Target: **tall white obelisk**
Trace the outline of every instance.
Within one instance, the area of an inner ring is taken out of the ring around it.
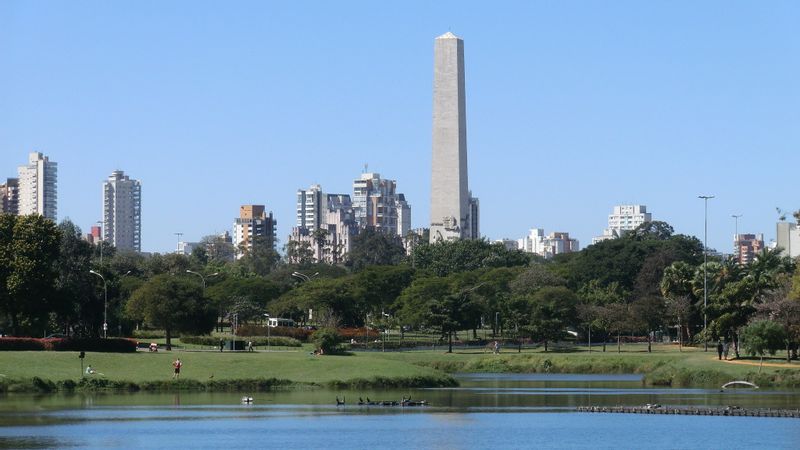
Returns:
[[[431,215],[430,242],[479,237],[478,222],[478,200],[472,198],[468,187],[464,55],[463,40],[449,32],[435,39],[434,57],[433,116],[432,151]]]

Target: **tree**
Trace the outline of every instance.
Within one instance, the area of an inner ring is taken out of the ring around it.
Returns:
[[[630,306],[621,302],[608,304],[598,311],[603,323],[607,328],[607,330],[617,336],[618,353],[621,353],[621,334],[626,331],[630,330],[632,322],[629,307]]]
[[[229,240],[230,236],[226,234],[221,235],[211,235],[205,236],[201,239],[200,244],[206,251],[207,256],[210,262],[226,262],[233,261],[234,258],[235,250],[233,243]]]
[[[530,326],[532,337],[544,341],[544,351],[548,351],[548,341],[557,341],[565,336],[567,328],[575,323],[577,318],[577,295],[566,287],[545,287],[530,296],[531,314]]]
[[[532,294],[545,287],[565,286],[566,282],[563,278],[551,272],[544,265],[536,263],[526,268],[509,285],[512,293],[515,295],[525,295]]]
[[[144,320],[148,325],[165,329],[167,350],[171,350],[171,340],[173,332],[185,332],[203,334],[210,332],[213,328],[216,314],[209,302],[204,301],[202,294],[202,287],[197,283],[184,277],[165,275],[157,275],[149,280],[135,291],[126,305],[126,313],[132,320]]]
[[[310,243],[306,241],[289,240],[285,246],[286,260],[292,264],[296,264],[301,267],[310,266],[315,262],[314,253]]]
[[[741,338],[744,349],[751,355],[756,355],[760,356],[760,360],[759,373],[763,365],[763,358],[765,353],[773,355],[782,347],[786,337],[786,331],[778,324],[770,320],[761,320],[752,323],[743,329],[741,333]]]
[[[636,298],[631,305],[630,311],[632,319],[639,329],[647,332],[648,340],[648,352],[652,352],[652,338],[654,331],[662,325],[666,310],[664,301],[662,297],[651,295]]]
[[[426,315],[425,324],[439,331],[442,337],[447,337],[448,343],[448,353],[452,353],[453,334],[459,330],[469,327],[471,318],[474,317],[474,310],[473,305],[470,300],[470,293],[478,286],[474,286],[439,298],[434,298],[428,305],[428,310]]]
[[[55,285],[57,291],[58,299],[54,306],[61,332],[69,335],[74,328],[81,335],[100,336],[103,308],[102,283],[97,283],[96,277],[89,272],[92,268],[92,245],[82,238],[80,229],[67,219],[57,226],[62,236],[60,244],[59,253],[57,264],[58,274]]]
[[[450,294],[450,279],[439,277],[422,277],[416,279],[406,288],[401,293],[395,302],[393,308],[396,314],[403,324],[418,327],[426,325],[428,317],[429,304]]]
[[[352,238],[352,248],[348,254],[346,265],[355,271],[359,271],[370,265],[393,265],[401,263],[405,260],[406,255],[401,238],[396,235],[391,235],[371,227],[367,227],[360,230],[358,234]]]
[[[250,241],[250,247],[244,246],[239,250],[243,253],[243,257],[237,260],[237,264],[246,272],[257,275],[264,276],[270,273],[276,266],[280,259],[280,255],[275,251],[272,238],[268,236],[253,236]]]
[[[483,268],[524,266],[528,264],[530,260],[526,254],[518,250],[509,250],[502,244],[498,243],[492,244],[484,239],[474,240],[467,239],[454,241],[438,241],[432,244],[422,243],[413,248],[411,258],[415,269],[422,270],[429,270],[437,276],[447,276],[452,273],[471,271]]]
[[[45,330],[56,296],[55,282],[57,275],[55,262],[58,258],[61,235],[54,222],[39,215],[18,216],[0,215],[0,293],[0,312],[6,316],[13,335],[18,335],[22,332],[33,335],[40,335]]]

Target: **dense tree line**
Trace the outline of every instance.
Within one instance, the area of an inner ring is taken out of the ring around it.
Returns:
[[[795,350],[800,334],[800,274],[792,261],[771,250],[763,252],[753,263],[743,267],[730,260],[711,259],[703,266],[703,245],[694,237],[676,235],[667,223],[651,222],[619,239],[600,242],[574,254],[560,255],[548,262],[485,240],[429,243],[418,241],[407,255],[400,239],[367,229],[353,239],[353,250],[333,264],[315,263],[313,249],[289,245],[282,259],[268,242],[257,242],[241,259],[233,261],[233,246],[215,237],[208,237],[188,256],[172,254],[144,255],[118,251],[107,245],[101,249],[82,240],[79,228],[66,221],[57,226],[51,221],[35,216],[0,216],[0,328],[8,334],[37,336],[55,332],[84,336],[100,336],[103,318],[103,280],[89,271],[103,275],[107,286],[110,333],[128,334],[137,326],[157,327],[169,333],[205,333],[229,323],[234,316],[240,324],[262,323],[265,314],[328,326],[388,326],[436,331],[445,340],[477,338],[477,330],[483,327],[512,340],[541,342],[545,348],[569,335],[604,343],[614,339],[619,346],[626,334],[652,338],[659,331],[676,337],[681,344],[724,339],[734,344],[734,352],[739,352],[739,339],[751,323],[768,320],[785,332],[781,336],[782,349]],[[708,308],[703,307],[703,270],[708,272]],[[708,317],[708,331],[702,335],[703,313]]]

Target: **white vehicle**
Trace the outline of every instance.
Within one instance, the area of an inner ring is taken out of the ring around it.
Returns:
[[[294,320],[286,318],[268,318],[268,327],[294,327],[295,325]]]

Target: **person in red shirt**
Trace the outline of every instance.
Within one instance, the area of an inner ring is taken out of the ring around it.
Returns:
[[[181,359],[177,358],[173,363],[174,370],[173,379],[178,378],[179,378],[182,365]]]

